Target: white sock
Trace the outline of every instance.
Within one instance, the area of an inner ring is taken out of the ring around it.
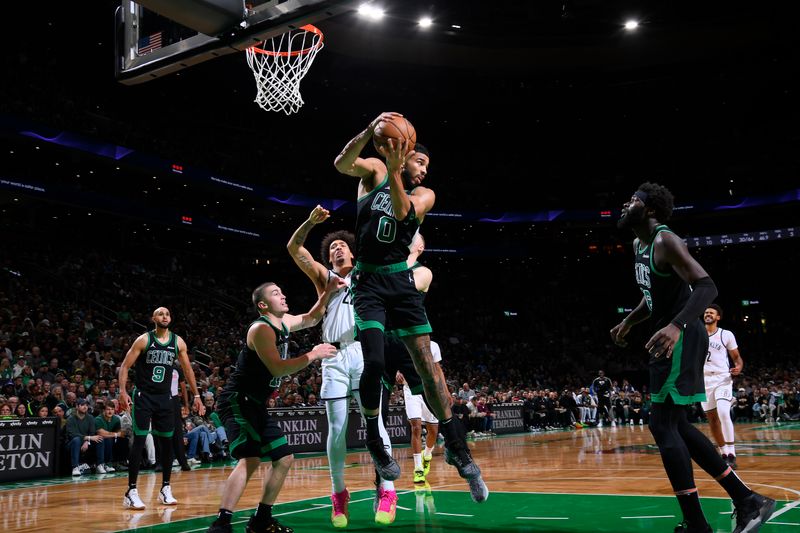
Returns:
[[[423,469],[422,460],[422,454],[420,453],[416,453],[418,454],[413,454],[414,464],[414,469],[417,470],[421,470]]]
[[[430,447],[425,446],[423,455],[426,457],[430,457],[432,454],[433,448],[428,448]]]

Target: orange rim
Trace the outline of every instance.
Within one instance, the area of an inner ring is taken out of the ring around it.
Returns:
[[[322,46],[324,38],[323,32],[318,28],[310,24],[300,27],[299,29],[319,36],[317,43],[310,47],[300,50],[289,52],[278,52],[269,50],[265,50],[256,46],[250,47],[249,50],[258,53],[270,56],[274,56],[293,57],[307,54],[316,49]]]

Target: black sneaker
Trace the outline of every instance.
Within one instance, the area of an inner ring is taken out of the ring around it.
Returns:
[[[723,457],[728,465],[732,470],[737,470],[738,466],[736,460],[736,456],[733,454],[728,454],[727,456],[723,456]]]
[[[705,528],[694,528],[690,527],[688,523],[684,521],[678,524],[675,528],[673,533],[712,533],[713,531],[709,524],[706,523]]]
[[[269,519],[263,524],[258,523],[255,519],[255,515],[252,515],[245,527],[245,533],[294,533],[293,529],[287,526],[282,525],[274,517]]]
[[[388,454],[381,439],[376,439],[366,442],[367,449],[372,457],[375,467],[380,477],[388,481],[393,481],[399,478],[401,473],[400,467],[390,454]]]
[[[753,493],[739,505],[736,505],[733,515],[736,521],[736,527],[732,533],[756,533],[760,528],[767,521],[774,511],[776,506],[775,500],[756,493]]]
[[[232,533],[232,526],[230,522],[226,524],[220,524],[216,521],[207,529],[206,533]]]

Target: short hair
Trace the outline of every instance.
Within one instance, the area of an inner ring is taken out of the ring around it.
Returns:
[[[670,219],[674,206],[674,197],[669,189],[656,183],[644,182],[637,189],[646,193],[647,197],[645,203],[646,207],[654,209],[655,213],[655,217],[658,222],[663,223]]]
[[[252,302],[257,311],[259,310],[258,303],[264,299],[265,299],[265,293],[267,288],[271,286],[276,285],[274,282],[265,282],[257,287],[252,294]]]
[[[341,230],[329,233],[322,240],[320,251],[320,258],[322,263],[329,269],[333,266],[329,259],[330,253],[330,247],[333,242],[337,240],[342,240],[347,244],[353,254],[355,254],[355,235],[351,232],[344,230]]]
[[[414,147],[414,151],[421,154],[426,155],[430,160],[430,154],[429,150],[425,146],[420,143],[416,142]]]
[[[710,308],[715,310],[720,318],[722,318],[723,313],[721,308],[718,304],[714,303],[711,304],[706,307]]]

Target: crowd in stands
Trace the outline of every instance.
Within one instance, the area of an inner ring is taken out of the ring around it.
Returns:
[[[244,305],[234,306],[230,294],[246,303],[250,288],[238,286],[236,278],[185,266],[174,258],[161,265],[139,262],[128,257],[108,257],[97,253],[64,255],[20,252],[2,258],[4,268],[0,288],[0,417],[58,417],[62,426],[64,462],[76,476],[83,474],[91,463],[98,474],[124,467],[132,436],[130,415],[119,410],[118,368],[131,344],[148,327],[151,309],[163,302],[172,307],[176,330],[187,342],[198,385],[207,409],[205,417],[184,407],[182,428],[188,465],[227,457],[228,441],[214,410],[217,396],[231,372],[253,313]],[[493,435],[493,404],[521,401],[527,429],[535,431],[598,425],[647,424],[650,401],[643,361],[634,362],[630,355],[607,355],[601,360],[613,381],[610,412],[600,409],[591,384],[607,330],[585,315],[560,319],[568,325],[555,332],[543,317],[541,325],[531,324],[524,333],[506,324],[503,316],[473,316],[474,330],[465,333],[459,326],[465,306],[454,305],[451,313],[432,314],[451,317],[436,334],[444,356],[443,365],[453,396],[453,409],[473,436]],[[800,372],[793,366],[772,367],[755,352],[745,352],[746,372],[735,381],[737,401],[733,408],[734,420],[773,422],[800,419]],[[269,401],[269,408],[320,407],[321,368],[313,365],[287,379]],[[318,329],[293,335],[290,351],[297,355],[319,341]],[[141,462],[156,469],[156,450],[151,442]],[[401,403],[403,396],[399,386],[391,396],[391,403]],[[696,421],[703,419],[699,407],[693,405],[691,416]],[[585,342],[562,338],[568,335],[590,339]]]

